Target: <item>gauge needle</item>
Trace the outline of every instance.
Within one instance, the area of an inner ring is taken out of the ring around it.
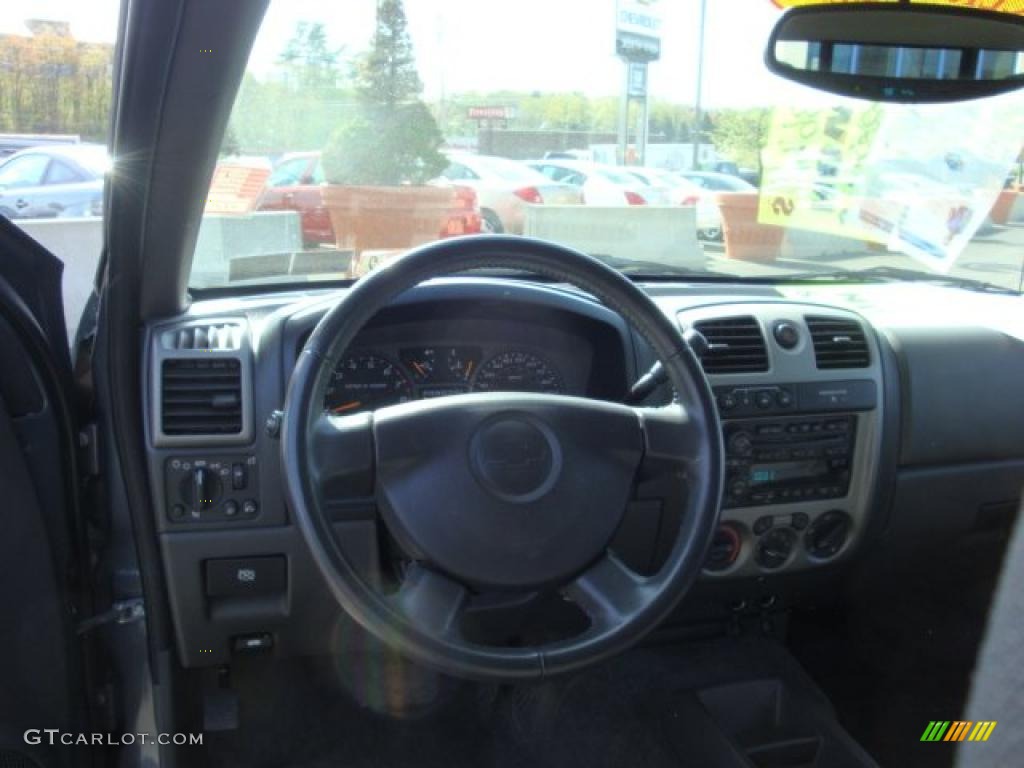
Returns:
[[[331,413],[337,414],[349,411],[359,407],[363,404],[359,401],[352,401],[354,402],[347,403],[332,409]]]
[[[420,376],[425,377],[426,373],[425,369],[417,362],[413,362],[412,365],[417,372]]]
[[[467,364],[465,376],[468,379],[470,376],[474,367],[474,363],[471,359]]]

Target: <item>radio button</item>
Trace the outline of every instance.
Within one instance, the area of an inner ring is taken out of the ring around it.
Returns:
[[[779,406],[785,408],[791,407],[794,401],[792,395],[788,390],[780,389],[776,395],[776,401]]]
[[[724,411],[728,411],[734,409],[738,404],[735,396],[731,393],[723,393],[718,396],[718,406]]]
[[[771,408],[774,403],[774,398],[771,391],[762,390],[757,392],[755,395],[755,403],[758,408],[764,410]]]
[[[749,487],[746,481],[741,479],[736,479],[729,484],[729,494],[734,498],[739,499],[746,495]]]
[[[784,430],[783,426],[780,424],[763,424],[756,427],[755,432],[759,435],[776,435],[783,434]]]

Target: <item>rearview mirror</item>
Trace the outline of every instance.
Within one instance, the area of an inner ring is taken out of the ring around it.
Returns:
[[[782,77],[821,90],[846,96],[882,102],[923,103],[958,101],[997,94],[1024,87],[1024,18],[1006,14],[946,6],[905,3],[854,3],[850,4],[799,7],[789,11],[778,21],[769,41],[765,59],[768,70]]]

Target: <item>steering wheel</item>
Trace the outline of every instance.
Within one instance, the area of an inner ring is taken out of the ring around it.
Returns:
[[[291,509],[325,581],[342,608],[364,628],[408,657],[452,675],[487,680],[529,679],[580,668],[629,647],[666,617],[696,580],[716,529],[724,466],[721,432],[712,393],[696,358],[673,323],[634,283],[595,259],[562,246],[521,237],[481,236],[432,243],[414,250],[361,279],[319,322],[298,361],[288,389],[281,434],[283,467]],[[573,284],[601,300],[644,336],[665,368],[676,395],[671,406],[649,408],[549,394],[476,393],[412,402],[348,416],[329,415],[323,405],[331,372],[360,329],[394,298],[430,278],[483,268],[524,270]],[[556,590],[586,613],[588,627],[578,635],[534,647],[495,647],[467,639],[460,622],[477,595],[485,592],[524,593]],[[362,576],[333,536],[327,501],[345,493],[373,493],[380,518],[411,562],[398,589],[388,594]],[[675,489],[671,497],[683,506],[672,548],[656,573],[644,576],[627,567],[608,547],[631,501],[658,484]]]

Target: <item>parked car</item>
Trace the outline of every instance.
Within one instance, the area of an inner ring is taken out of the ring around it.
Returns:
[[[335,244],[335,235],[329,214],[323,203],[321,188],[325,181],[320,152],[297,152],[284,155],[274,167],[257,204],[257,211],[295,211],[300,214],[303,240],[307,248]],[[477,194],[470,186],[459,184],[454,186],[456,205],[441,226],[440,237],[479,234],[483,227]]]
[[[80,136],[69,134],[6,134],[0,134],[0,158],[4,158],[18,151],[35,147],[44,146],[77,144],[81,142]]]
[[[663,169],[643,168],[629,168],[630,173],[644,180],[653,187],[662,191],[668,197],[668,204],[675,205],[692,206],[696,207],[696,218],[697,234],[700,239],[717,241],[722,239],[722,223],[720,210],[713,193],[681,175]]]
[[[719,192],[756,192],[758,188],[739,176],[723,173],[704,171],[682,171],[678,175],[690,182],[704,189]]]
[[[572,186],[581,190],[584,203],[588,205],[648,205],[656,194],[644,183],[621,168],[582,161],[555,159],[544,159],[530,162],[530,166],[551,180]]]
[[[524,228],[526,207],[531,204],[576,205],[583,203],[581,191],[574,186],[554,181],[526,165],[506,158],[459,153],[448,153],[450,163],[441,176],[451,182],[473,188],[479,200],[483,224],[485,232],[522,234]]]
[[[95,144],[69,144],[35,147],[16,152],[0,163],[0,215],[10,219],[48,218],[100,215],[102,211],[103,178],[111,163],[105,147]]]

